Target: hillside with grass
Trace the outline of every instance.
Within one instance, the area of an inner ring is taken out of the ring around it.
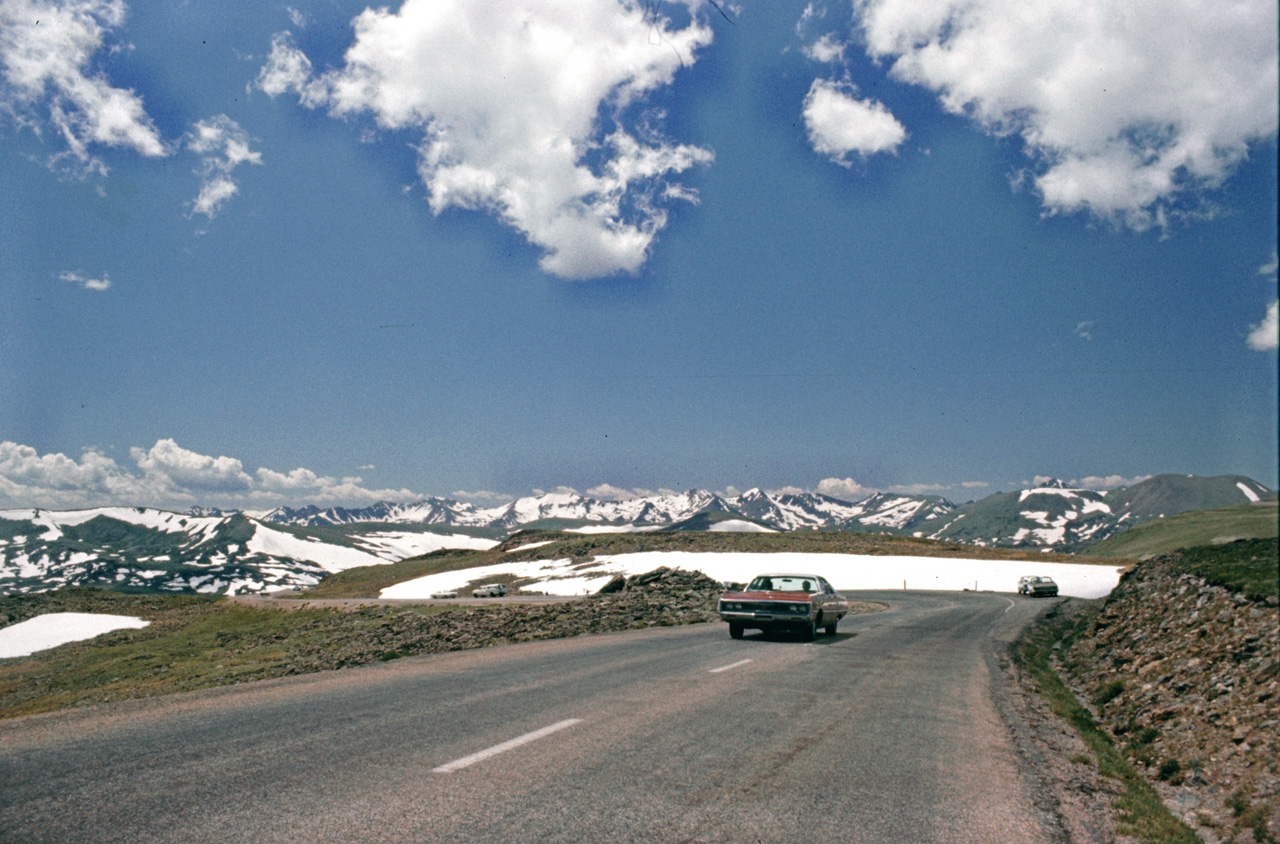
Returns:
[[[1228,543],[1237,539],[1265,539],[1280,536],[1280,508],[1275,497],[1262,501],[1225,508],[1187,512],[1137,525],[1124,532],[1089,546],[1088,553],[1095,556],[1140,560],[1185,548]]]

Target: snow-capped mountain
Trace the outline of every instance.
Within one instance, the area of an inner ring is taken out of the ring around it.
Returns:
[[[1143,521],[1197,509],[1209,509],[1256,501],[1276,493],[1241,475],[1204,478],[1163,474],[1129,487],[1099,492],[1054,481],[956,506],[941,497],[878,493],[855,503],[812,493],[771,493],[756,489],[728,498],[701,489],[608,502],[565,492],[531,496],[489,509],[436,497],[408,503],[383,502],[363,508],[282,508],[254,515],[197,508],[182,514],[152,509],[120,507],[78,511],[13,510],[0,512],[0,595],[42,591],[68,585],[91,585],[133,590],[217,593],[274,591],[313,584],[328,572],[398,560],[444,548],[489,548],[503,535],[528,526],[589,531],[767,529],[778,531],[839,530],[916,536],[980,545],[1076,552]]]
[[[1103,492],[1073,487],[1057,479],[1015,492],[998,493],[954,509],[941,526],[924,534],[929,538],[1000,547],[1034,547],[1072,553],[1086,550],[1088,546],[1121,532],[1138,523],[1194,510],[1213,509],[1255,502],[1275,493],[1247,477],[1231,475],[1204,478],[1184,475],[1159,475],[1130,486]]]
[[[442,548],[489,548],[495,540],[420,530],[371,529],[346,533],[328,532],[322,537],[305,529],[270,525],[238,513],[221,516],[196,516],[145,508],[114,508],[73,511],[20,510],[0,512],[0,595],[42,591],[75,584],[129,590],[211,593],[267,592],[313,585],[329,572],[395,561]]]

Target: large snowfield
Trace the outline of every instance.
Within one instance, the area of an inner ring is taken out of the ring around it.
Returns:
[[[442,591],[464,590],[471,583],[508,577],[536,579],[537,583],[521,584],[526,590],[558,595],[581,595],[595,592],[616,575],[632,576],[663,566],[698,571],[721,582],[745,582],[762,572],[796,572],[820,575],[842,590],[920,589],[928,590],[1016,592],[1018,578],[1024,575],[1046,575],[1058,582],[1061,595],[1093,599],[1107,595],[1118,582],[1123,567],[1029,561],[999,561],[957,558],[800,553],[644,552],[600,557],[583,564],[564,559],[504,563],[430,575],[382,589],[382,598],[423,599]]]

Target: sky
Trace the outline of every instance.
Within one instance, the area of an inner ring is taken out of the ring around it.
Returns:
[[[1273,0],[1124,2],[1112,0],[885,0],[829,1],[406,0],[398,4],[0,0],[0,507],[357,505],[438,495],[488,506],[545,489],[616,499],[666,490],[811,490],[854,501],[878,490],[972,499],[1050,476],[1101,489],[1160,473],[1241,474],[1277,487],[1277,9]]]

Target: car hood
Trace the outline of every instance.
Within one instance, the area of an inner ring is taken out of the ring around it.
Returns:
[[[809,601],[812,596],[811,593],[806,593],[775,591],[749,591],[745,592],[733,592],[725,593],[721,596],[721,600],[763,600],[786,601]]]

